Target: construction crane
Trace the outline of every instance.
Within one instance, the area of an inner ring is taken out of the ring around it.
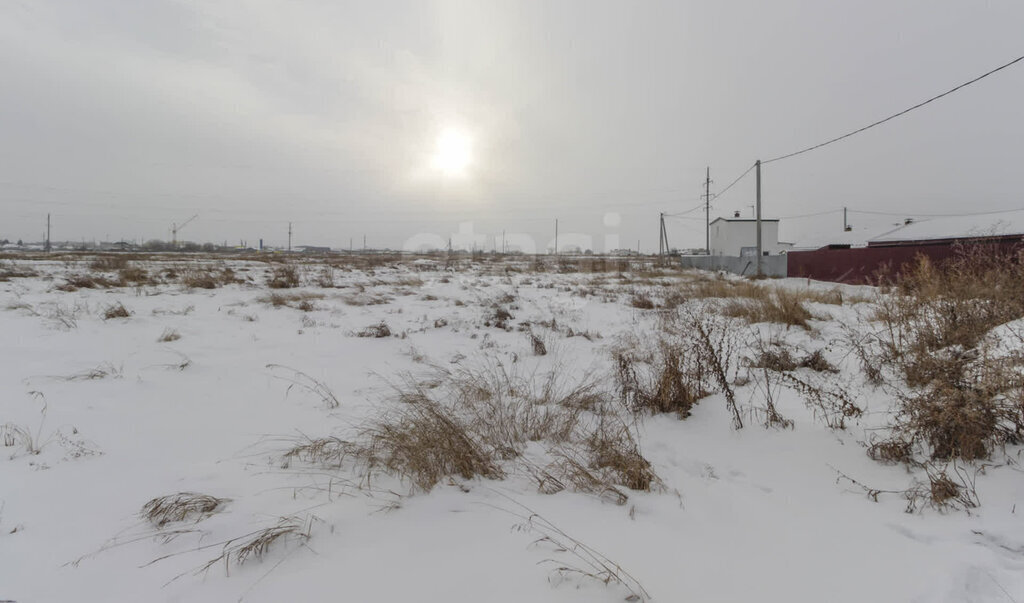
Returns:
[[[196,214],[186,220],[186,221],[179,225],[175,223],[172,223],[172,247],[177,248],[177,235],[179,231],[192,221],[198,217],[198,214]]]

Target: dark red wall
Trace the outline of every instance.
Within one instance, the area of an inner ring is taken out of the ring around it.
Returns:
[[[902,267],[914,261],[918,254],[923,254],[937,264],[962,252],[965,240],[955,242],[931,243],[839,249],[822,248],[810,251],[792,251],[788,253],[787,274],[791,277],[805,277],[818,280],[856,284],[876,284],[881,277],[886,278],[898,277]],[[996,241],[989,241],[984,244],[996,247],[1001,252],[1012,253],[1020,249],[1021,238],[1017,236]]]

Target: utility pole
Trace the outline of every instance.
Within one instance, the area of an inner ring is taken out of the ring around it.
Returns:
[[[762,263],[762,241],[761,196],[761,161],[757,159],[756,164],[756,245],[757,259],[756,263],[757,275],[759,277],[763,276]]]
[[[363,251],[366,251],[366,236],[364,233],[363,238]]]
[[[710,255],[710,198],[710,186],[711,182],[710,177],[710,168],[707,167],[705,186],[705,198],[706,202],[705,206],[706,214],[706,255]]]
[[[852,227],[848,224],[847,213],[847,207],[843,207],[843,228],[844,232],[848,232],[852,230]]]
[[[51,241],[50,237],[51,231],[51,220],[49,212],[47,215],[47,230],[45,248],[46,253],[51,251]]]
[[[507,252],[506,241],[506,236],[505,231],[503,228],[502,235],[502,252],[503,256]]]
[[[350,254],[353,250],[353,239],[354,238],[350,237]]]
[[[292,224],[290,221],[288,224],[288,244],[287,249],[289,253],[291,251],[292,233]]]
[[[663,257],[667,256],[670,250],[664,218],[665,214],[661,212],[660,217],[659,242],[659,255]]]
[[[659,256],[662,256],[664,252],[664,212],[659,213]]]
[[[555,229],[554,250],[554,255],[558,256],[558,220],[556,217],[555,222]]]

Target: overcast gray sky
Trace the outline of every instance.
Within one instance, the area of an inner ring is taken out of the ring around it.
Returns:
[[[657,213],[686,211],[700,204],[705,165],[719,190],[755,161],[797,150],[886,116],[1024,54],[1024,1],[900,0],[517,1],[25,0],[1,0],[0,16],[0,238],[40,239],[47,211],[54,215],[54,239],[168,239],[170,224],[198,214],[181,239],[284,244],[289,220],[294,222],[295,243],[346,247],[366,234],[370,245],[398,247],[415,234],[433,233],[444,239],[469,221],[475,234],[530,233],[545,247],[557,217],[562,231],[590,234],[599,250],[611,234],[627,247],[657,248]],[[1023,208],[1020,161],[1024,155],[1024,63],[849,141],[764,168],[765,216],[789,216],[840,209],[919,214]],[[841,228],[841,214],[782,221],[782,237],[793,241]],[[469,161],[456,175],[437,167],[438,136],[458,132]],[[755,193],[750,176],[715,203],[711,217],[749,210]],[[672,246],[703,247],[702,219],[675,219],[668,226]],[[850,214],[858,227],[885,225],[898,217]]]

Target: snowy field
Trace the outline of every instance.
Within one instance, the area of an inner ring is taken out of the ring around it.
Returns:
[[[885,463],[871,445],[885,439],[898,395],[891,377],[872,385],[857,345],[876,331],[877,290],[788,279],[756,282],[679,271],[565,272],[522,265],[389,262],[374,267],[310,262],[288,266],[247,259],[144,258],[133,261],[72,257],[0,260],[0,600],[19,601],[638,601],[1024,601],[1024,488],[1017,444],[1003,442],[985,459]],[[750,287],[786,290],[810,315],[805,326],[776,323],[736,309]],[[639,403],[650,392],[679,408],[657,413]],[[1002,338],[1003,357],[1015,357],[1020,338]],[[767,351],[795,362],[759,367]],[[461,445],[465,454],[451,464],[438,456]],[[440,427],[440,433],[416,433],[417,419]],[[684,384],[700,398],[689,408]]]

